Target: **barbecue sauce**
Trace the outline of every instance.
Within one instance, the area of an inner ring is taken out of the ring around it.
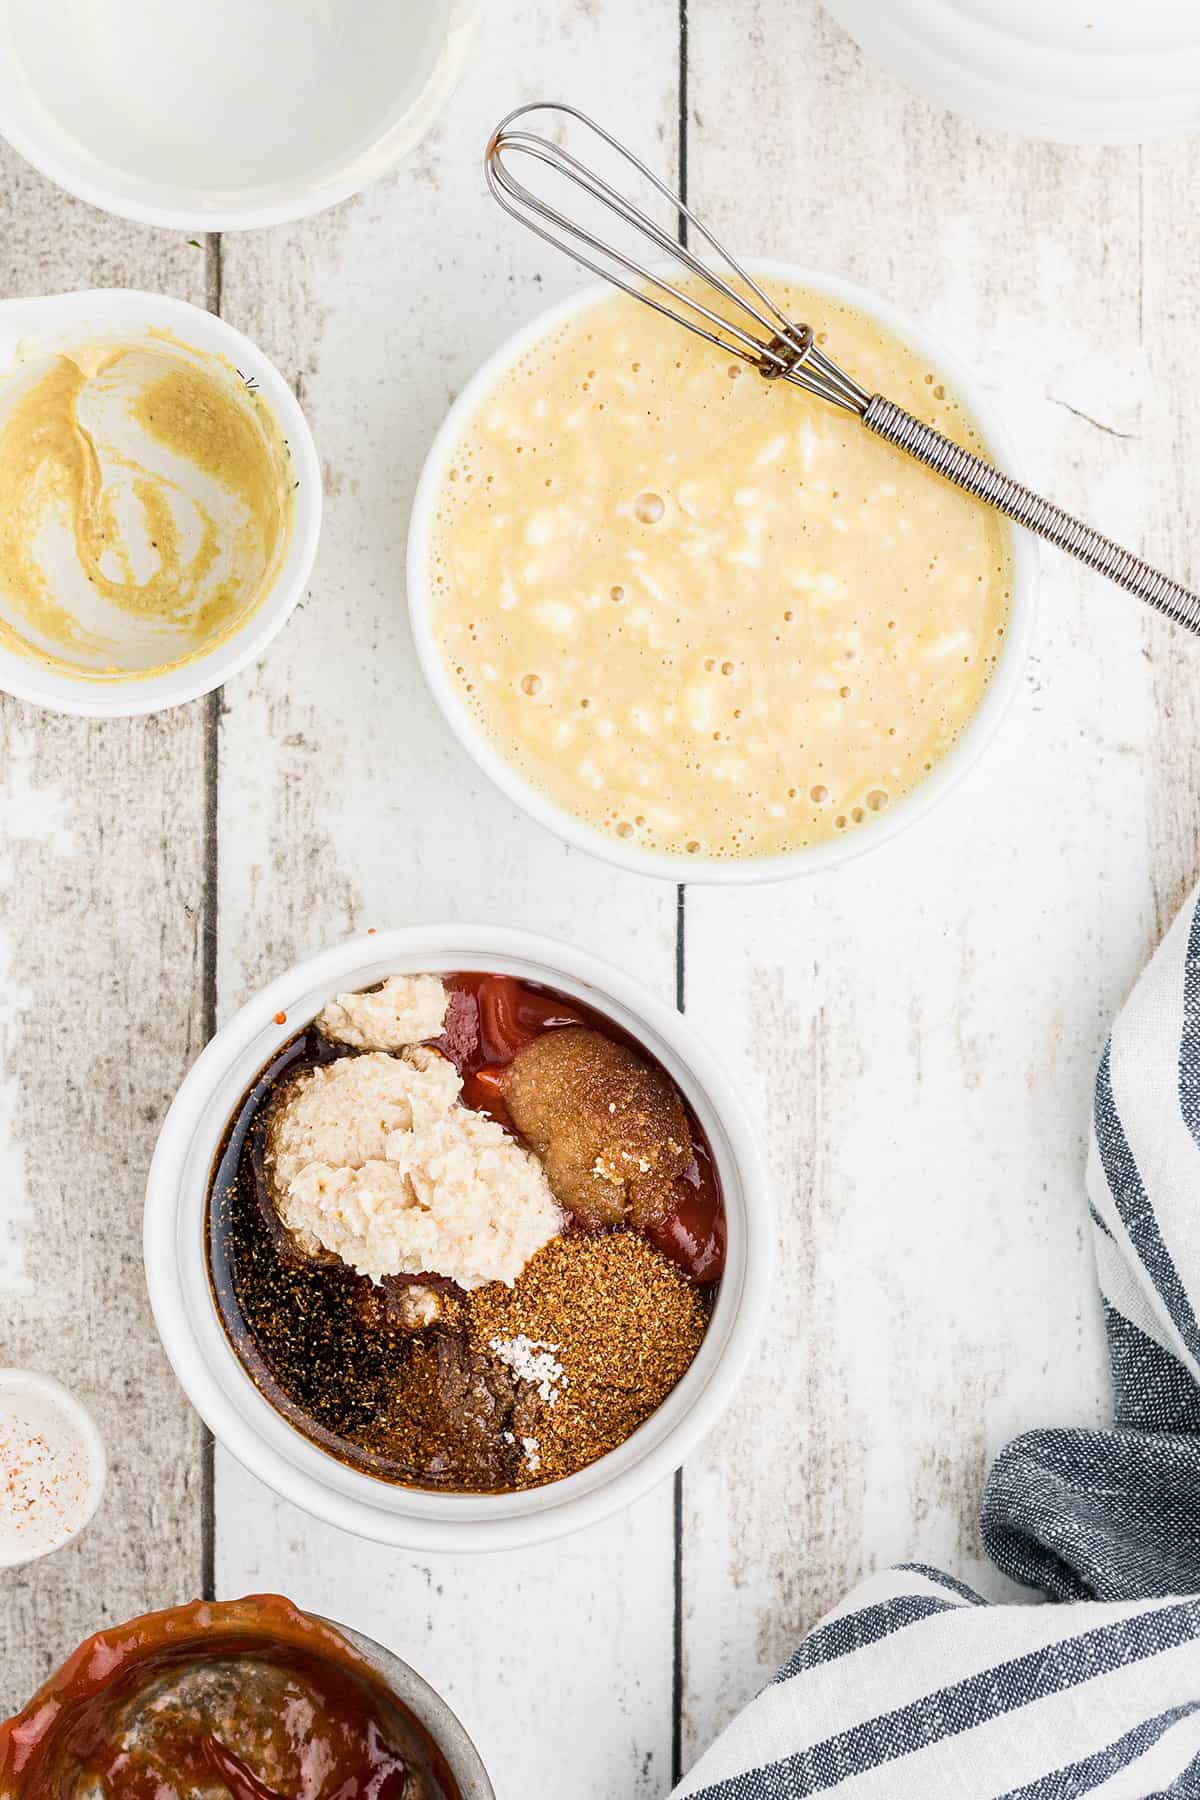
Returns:
[[[111,1800],[187,1800],[194,1793],[226,1790],[233,1800],[290,1800],[302,1793],[320,1800],[460,1800],[459,1791],[438,1749],[337,1631],[269,1594],[221,1604],[194,1603],[100,1632],[80,1646],[17,1717],[0,1726],[0,1800],[61,1800],[96,1789]],[[288,1695],[286,1711],[276,1704],[280,1691]]]

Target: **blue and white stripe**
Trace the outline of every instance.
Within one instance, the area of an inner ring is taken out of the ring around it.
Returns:
[[[1003,1571],[1062,1603],[1051,1606],[989,1605],[955,1579],[914,1563],[867,1580],[815,1630],[676,1790],[675,1800],[796,1800],[835,1793],[843,1800],[1149,1800],[1200,1800],[1200,924],[1200,904],[1193,893],[1116,1022],[1098,1074],[1087,1186],[1113,1378],[1114,1428],[1030,1431],[1007,1447],[991,1470],[983,1507],[983,1541]]]

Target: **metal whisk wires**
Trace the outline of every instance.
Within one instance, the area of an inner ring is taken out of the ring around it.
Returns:
[[[1165,615],[1200,635],[1200,596],[879,393],[871,396],[822,352],[810,327],[790,320],[684,202],[635,155],[587,115],[566,104],[538,103],[512,111],[494,132],[485,153],[486,178],[493,196],[513,217],[550,244],[669,319],[757,369],[764,378],[792,383],[859,418],[865,428],[962,489],[1099,571]],[[670,231],[561,143],[520,123],[546,113],[561,127],[573,120],[668,202],[674,214]],[[640,245],[649,245],[669,262],[656,268],[624,250],[517,179],[511,164],[522,154],[565,182],[576,196],[626,226]],[[691,293],[670,278],[670,263],[696,279]],[[693,248],[693,237],[713,252],[716,268]]]
[[[862,417],[871,397],[821,351],[809,326],[790,321],[688,206],[649,167],[590,117],[570,105],[542,102],[518,108],[500,123],[488,144],[485,160],[486,179],[495,200],[519,222],[596,274],[726,352],[750,364],[765,378],[787,381]],[[631,229],[634,234],[701,283],[701,292],[688,292],[671,280],[669,268],[655,267],[628,253],[519,180],[512,165],[520,155],[531,159]],[[573,121],[596,137],[668,202],[678,226],[678,233],[661,225],[628,195],[554,139],[518,123],[543,113],[560,122]],[[696,233],[718,260],[715,268],[682,239]]]

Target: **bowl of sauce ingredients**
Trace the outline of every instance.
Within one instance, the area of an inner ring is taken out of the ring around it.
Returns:
[[[382,934],[331,951],[283,977],[219,1032],[186,1079],[164,1124],[147,1187],[147,1278],[161,1338],[187,1392],[222,1442],[275,1489],[343,1527],[409,1547],[486,1548],[545,1539],[615,1511],[676,1466],[729,1402],[759,1336],[770,1272],[770,1208],[757,1145],[723,1071],[682,1020],[613,970],[560,944],[494,929],[457,926]]]
[[[1035,553],[1004,519],[865,431],[856,419],[785,383],[771,383],[627,295],[592,288],[540,318],[501,348],[461,393],[431,448],[415,500],[409,543],[409,602],[416,647],[433,695],[463,746],[510,797],[569,842],[630,868],[676,881],[753,882],[817,871],[877,845],[929,808],[970,766],[994,730],[1020,680],[1036,585]],[[787,315],[804,321],[869,391],[882,391],[961,443],[1012,466],[1006,442],[974,382],[920,328],[853,284],[767,262],[752,270]]]
[[[0,687],[46,707],[98,716],[155,710],[212,690],[263,650],[303,592],[315,554],[321,510],[320,471],[310,433],[286,382],[249,341],[207,312],[165,297],[114,290],[0,303]]]
[[[356,1632],[301,1611],[281,1596],[261,1595],[223,1603],[195,1602],[102,1630],[78,1648],[17,1716],[0,1725],[0,1800],[264,1800],[494,1800],[494,1790],[462,1725],[418,1675],[387,1650]]]

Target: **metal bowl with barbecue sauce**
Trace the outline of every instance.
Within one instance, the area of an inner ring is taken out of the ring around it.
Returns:
[[[364,1637],[301,1611],[280,1596],[262,1595],[225,1603],[198,1603],[147,1615],[97,1634],[78,1648],[17,1716],[0,1726],[0,1800],[296,1800],[494,1800],[494,1792],[470,1741],[448,1708],[406,1665]]]

